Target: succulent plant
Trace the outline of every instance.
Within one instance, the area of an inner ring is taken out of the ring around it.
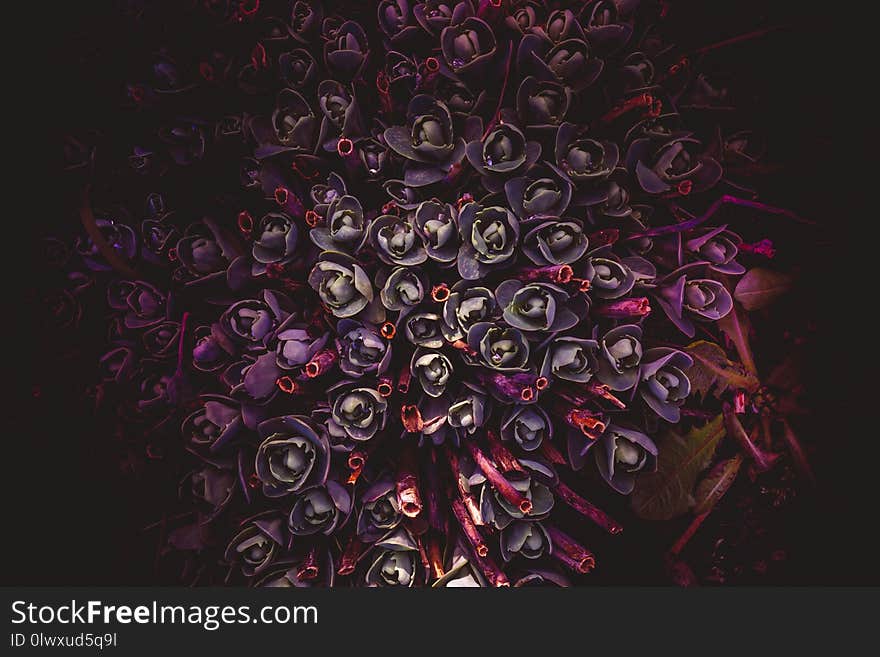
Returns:
[[[99,209],[76,238],[48,244],[67,281],[50,306],[66,327],[99,303],[81,291],[95,287],[109,312],[108,343],[98,364],[101,394],[116,402],[122,430],[168,448],[167,460],[187,474],[180,493],[204,522],[175,536],[161,551],[184,550],[214,584],[218,562],[239,581],[262,586],[486,586],[567,585],[593,568],[594,554],[578,542],[586,537],[563,505],[615,534],[620,526],[579,494],[630,494],[656,486],[667,456],[683,448],[676,431],[702,432],[730,401],[728,435],[742,438],[730,419],[757,413],[760,391],[742,317],[744,296],[766,293],[736,282],[768,248],[745,243],[732,212],[721,225],[712,216],[730,202],[760,211],[760,203],[731,196],[721,168],[758,158],[752,133],[706,130],[677,104],[690,98],[715,98],[699,76],[679,76],[651,4],[617,0],[562,3],[386,0],[377,3],[297,1],[281,15],[273,3],[187,3],[200,16],[213,4],[225,34],[192,84],[163,47],[151,83],[137,83],[138,129],[91,167],[92,147],[70,148],[71,170],[90,177]],[[725,344],[687,344],[698,330]],[[570,471],[596,468],[594,482]],[[210,195],[196,179],[212,178]]]

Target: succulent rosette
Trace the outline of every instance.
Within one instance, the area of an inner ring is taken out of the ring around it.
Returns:
[[[466,155],[470,164],[483,178],[483,185],[491,191],[499,191],[503,186],[503,181],[516,173],[524,171],[533,165],[540,157],[541,147],[538,142],[528,141],[521,130],[509,123],[504,123],[491,130],[480,140],[473,140],[467,144]]]
[[[610,330],[602,336],[598,343],[599,347],[598,364],[599,368],[598,379],[615,391],[623,391],[631,389],[638,382],[640,369],[644,350],[642,344],[643,332],[641,327],[637,325],[622,325]]]
[[[377,256],[384,262],[390,265],[411,266],[421,264],[427,260],[427,252],[423,241],[413,225],[408,219],[393,215],[383,215],[378,217],[371,223],[369,231],[369,238]]]
[[[543,526],[540,522],[528,522],[519,520],[512,523],[502,530],[499,537],[501,553],[504,561],[509,561],[517,555],[526,559],[538,559],[552,551],[552,543]]]
[[[386,309],[393,311],[407,311],[419,305],[425,297],[427,282],[424,275],[414,268],[398,266],[391,270],[380,291],[380,298]]]
[[[627,295],[633,288],[636,282],[636,275],[625,262],[612,254],[597,254],[588,258],[585,269],[583,278],[589,282],[591,297],[603,299],[616,299]]]
[[[721,282],[708,278],[692,278],[688,276],[706,263],[694,263],[694,267],[687,265],[671,273],[651,289],[655,296],[657,302],[672,322],[688,337],[693,337],[696,331],[693,321],[716,321],[726,316],[733,308],[733,299],[730,293]]]
[[[714,111],[734,98],[696,70],[702,60],[667,41],[656,4],[627,0],[566,1],[384,0],[374,3],[296,1],[291,3],[164,3],[153,10],[168,21],[141,21],[144,39],[162,41],[125,84],[125,112],[137,108],[133,129],[82,131],[64,141],[65,175],[79,192],[66,235],[45,236],[36,252],[55,288],[38,291],[52,344],[75,344],[85,326],[105,325],[85,389],[124,456],[123,468],[177,485],[180,509],[164,510],[159,560],[183,550],[189,580],[262,586],[565,586],[581,582],[593,566],[591,523],[613,535],[622,528],[601,509],[607,486],[631,498],[636,517],[656,516],[651,489],[675,478],[676,514],[684,514],[718,474],[675,465],[682,451],[727,433],[734,438],[705,451],[735,469],[732,453],[754,432],[780,432],[785,425],[769,391],[745,313],[788,289],[787,275],[771,291],[761,285],[788,212],[757,201],[766,143],[733,112]],[[205,25],[185,44],[157,25]],[[780,222],[742,221],[767,209]],[[766,472],[757,446],[750,474]]]
[[[499,313],[493,291],[477,284],[466,281],[459,281],[451,289],[443,307],[444,333],[447,340],[451,342],[464,338],[474,324],[494,319]]]
[[[599,343],[595,340],[578,338],[569,336],[561,336],[553,339],[547,346],[541,370],[542,375],[555,377],[564,380],[580,383],[587,383],[599,374]]]
[[[322,186],[317,192],[322,203],[326,203],[325,218],[324,225],[313,228],[309,234],[310,239],[318,246],[326,250],[353,253],[358,251],[367,237],[367,225],[361,205],[357,198],[340,194],[345,189],[339,190]],[[313,198],[316,193],[313,187]]]
[[[407,112],[407,126],[390,126],[384,133],[384,139],[390,148],[406,160],[404,181],[408,186],[420,187],[441,181],[465,156],[465,142],[455,135],[451,113],[445,104],[425,95],[418,95],[411,100]]]
[[[264,273],[268,265],[285,265],[294,259],[297,245],[299,232],[297,227],[289,217],[280,213],[271,213],[266,215],[261,219],[257,231],[260,236],[253,241],[252,253],[255,263],[252,269],[253,274]]]
[[[564,120],[571,104],[572,93],[569,87],[551,80],[540,80],[532,75],[523,79],[518,88],[516,106],[517,113],[524,126],[528,129],[543,130],[553,130]]]
[[[527,452],[531,452],[539,448],[543,440],[551,440],[553,433],[553,426],[549,417],[542,407],[536,405],[514,406],[502,421],[500,428],[501,432],[501,437],[506,440],[512,440]]]
[[[461,77],[475,78],[486,70],[497,52],[497,39],[491,27],[482,19],[472,16],[464,17],[465,11],[459,11],[457,15],[453,14],[451,24],[443,29],[440,36],[440,46],[444,59],[454,74]],[[461,16],[462,20],[456,20]]]
[[[346,21],[335,30],[332,37],[324,43],[324,61],[329,71],[340,79],[352,80],[358,77],[367,62],[369,54],[369,44],[366,34],[361,26],[353,21]]]
[[[505,183],[504,190],[509,205],[515,216],[523,218],[523,222],[534,219],[550,218],[562,216],[571,201],[573,185],[567,176],[561,175],[550,167],[538,165],[531,168],[527,175],[510,179]]]
[[[260,521],[254,521],[246,526],[232,538],[226,550],[224,557],[229,564],[237,564],[244,574],[249,576],[258,575],[271,566],[282,549],[283,537],[283,529],[280,522],[273,519],[267,519]]]
[[[418,576],[419,560],[419,553],[417,545],[409,532],[403,528],[399,528],[376,542],[376,547],[380,552],[368,569],[365,576],[366,585],[372,587],[411,587],[415,585]]]
[[[649,194],[662,194],[675,189],[684,193],[702,192],[714,186],[719,180],[722,174],[721,165],[713,158],[705,154],[701,143],[695,138],[682,136],[673,138],[658,146],[649,138],[637,139],[630,144],[626,157],[626,166],[635,177],[642,189]]]
[[[678,350],[661,347],[647,350],[643,355],[640,375],[641,379],[639,390],[641,397],[650,408],[668,422],[678,422],[680,418],[680,410],[691,390],[691,384],[685,371],[693,365],[693,359],[687,354]]]
[[[418,381],[423,391],[430,397],[439,397],[444,393],[453,373],[453,366],[449,359],[442,353],[423,349],[419,349],[414,352],[411,363],[411,372],[414,379]]]
[[[297,326],[297,322],[291,321],[296,318],[292,316],[278,328],[273,339],[275,343],[275,363],[281,370],[293,370],[304,365],[314,357],[325,345],[329,337],[327,332],[317,335],[305,328]]]
[[[340,252],[325,251],[309,275],[309,283],[318,294],[323,302],[330,308],[333,315],[340,318],[350,317],[359,313],[373,300],[374,290],[372,283],[363,268],[352,258]]]
[[[341,319],[337,325],[337,344],[340,357],[340,369],[351,377],[359,377],[371,372],[383,373],[387,367],[391,356],[391,347],[388,342],[379,335],[375,328],[350,319]]]
[[[361,137],[364,130],[358,104],[351,90],[345,85],[335,80],[322,80],[317,89],[319,107],[324,116],[320,127],[324,150],[337,151],[339,138],[343,135],[347,137]]]
[[[318,485],[299,491],[288,519],[288,530],[295,536],[307,536],[319,533],[330,535],[340,524],[346,520],[351,511],[351,496],[343,486],[333,480],[329,480],[323,485]]]
[[[523,76],[530,74],[542,80],[551,80],[570,88],[574,91],[580,92],[595,82],[604,68],[603,60],[595,56],[589,43],[578,26],[571,30],[576,35],[554,42],[544,30],[539,34],[534,31],[522,37],[517,52],[517,62]],[[568,24],[572,26],[576,25],[575,21],[569,19]]]
[[[528,341],[519,329],[489,322],[480,322],[475,324],[467,331],[467,346],[480,358],[480,362],[486,367],[503,372],[525,371],[528,367],[530,350]]]
[[[736,234],[727,230],[725,225],[703,230],[683,241],[682,246],[683,252],[692,258],[707,262],[712,270],[723,274],[738,275],[745,273],[745,267],[736,260],[743,239]]]
[[[234,303],[220,316],[220,325],[223,331],[216,334],[218,338],[241,345],[248,350],[258,350],[263,348],[276,330],[293,312],[293,305],[290,299],[279,293],[266,290],[260,299],[247,299]]]
[[[588,137],[583,129],[575,124],[564,122],[557,129],[554,152],[556,165],[577,187],[595,185],[611,175],[619,161],[619,150],[616,144],[610,141],[603,141]]]
[[[449,407],[447,411],[447,422],[449,426],[460,430],[469,435],[474,433],[484,425],[491,412],[490,401],[486,394],[476,387],[466,386],[461,392],[456,400]]]
[[[396,483],[390,477],[380,479],[363,492],[362,503],[357,520],[357,535],[363,542],[373,542],[384,536],[399,525],[404,516],[401,512],[396,491]]]
[[[570,308],[570,297],[563,289],[548,283],[525,283],[514,279],[502,282],[495,291],[495,297],[502,310],[503,320],[512,327],[529,332],[555,333],[569,329],[578,324],[579,318],[576,312]]]
[[[206,450],[213,453],[219,452],[229,445],[242,435],[245,429],[240,406],[235,400],[217,395],[204,395],[202,399],[203,405],[184,420],[181,429],[181,433],[192,449],[199,451]]]
[[[468,203],[459,212],[459,227],[462,240],[457,263],[459,273],[465,280],[475,280],[481,278],[497,267],[505,265],[515,254],[520,234],[519,222],[509,209],[498,206],[483,207],[475,203]]]
[[[200,280],[215,278],[222,275],[227,269],[230,263],[229,253],[231,249],[229,244],[225,243],[216,224],[211,220],[194,223],[188,226],[183,236],[174,247],[178,260],[193,279]]]
[[[457,212],[451,204],[443,204],[433,201],[425,201],[418,206],[415,212],[415,227],[425,246],[428,257],[442,265],[451,265],[455,261],[459,248],[460,241],[457,220]]]
[[[624,495],[631,493],[635,486],[635,478],[640,473],[656,470],[658,449],[652,440],[644,433],[611,424],[606,429],[599,441],[593,448],[599,472],[612,488]]]
[[[328,429],[335,433],[341,430],[353,441],[365,441],[374,437],[376,433],[384,429],[387,419],[387,402],[375,389],[367,387],[361,387],[355,382],[342,381],[331,388],[331,415]]]
[[[552,218],[546,221],[540,221],[536,226],[529,228],[523,239],[523,252],[535,265],[554,265],[571,264],[579,260],[587,251],[589,244],[588,238],[584,233],[582,224],[575,220]]]
[[[166,297],[158,288],[144,281],[123,281],[108,290],[108,303],[111,308],[124,312],[124,323],[127,328],[138,329],[154,326],[166,318]]]
[[[330,447],[326,435],[306,417],[292,415],[265,420],[258,425],[257,431],[262,441],[257,450],[255,471],[262,484],[263,494],[269,497],[278,497],[298,492],[306,487],[323,484],[327,478],[330,462]]]

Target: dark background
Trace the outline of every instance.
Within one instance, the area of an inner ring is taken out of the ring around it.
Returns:
[[[768,160],[779,166],[758,183],[762,201],[789,208],[822,224],[816,232],[775,224],[769,231],[790,260],[802,270],[801,287],[781,312],[787,322],[809,324],[809,366],[803,376],[815,414],[798,425],[820,484],[817,492],[802,491],[797,500],[776,516],[772,539],[785,549],[788,557],[759,578],[743,578],[743,583],[778,584],[877,583],[860,527],[872,526],[876,514],[860,514],[860,505],[868,503],[854,487],[873,470],[854,426],[856,403],[848,397],[851,341],[859,341],[840,325],[841,309],[850,307],[838,275],[839,242],[850,226],[838,180],[843,165],[832,147],[832,135],[850,129],[833,122],[837,70],[830,18],[807,2],[746,0],[672,1],[666,27],[684,52],[769,25],[785,26],[771,34],[709,53],[699,65],[716,83],[727,86],[750,127],[769,136]],[[13,288],[24,287],[26,298],[17,310],[23,332],[24,367],[15,371],[5,465],[4,547],[11,555],[3,560],[2,584],[173,584],[172,575],[155,567],[156,534],[140,531],[176,493],[176,483],[154,473],[135,478],[119,469],[117,440],[95,418],[85,393],[106,335],[101,317],[86,317],[74,335],[60,336],[44,330],[39,311],[42,269],[31,258],[27,278],[10,279]],[[65,194],[55,192],[50,169],[59,159],[60,136],[68,129],[86,125],[118,126],[124,119],[118,108],[127,59],[135,55],[139,35],[128,32],[115,2],[93,2],[56,5],[26,24],[37,27],[38,40],[17,56],[17,68],[26,80],[17,88],[36,124],[23,167],[29,182],[35,182],[26,224],[38,234],[68,229],[78,220]],[[599,501],[628,528],[620,537],[590,541],[601,565],[589,582],[607,584],[669,584],[661,556],[689,519],[658,526],[637,521],[627,512],[627,502],[611,498]],[[701,531],[703,543],[714,535],[710,522]]]

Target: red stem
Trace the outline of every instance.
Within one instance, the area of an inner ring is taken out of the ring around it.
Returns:
[[[522,513],[527,514],[531,511],[532,503],[509,482],[489,459],[471,439],[465,443],[472,457],[491,485],[510,503],[518,507]]]
[[[297,571],[297,577],[302,580],[312,580],[318,577],[319,571],[317,552],[317,547],[313,547],[309,552],[304,561],[300,565]]]
[[[813,221],[805,219],[786,209],[780,208],[730,195],[723,195],[714,201],[704,214],[673,225],[661,226],[639,233],[633,234],[626,238],[628,241],[677,233],[688,231],[701,225],[714,215],[722,205],[731,204],[756,210],[770,214],[781,215],[800,223],[815,225]],[[681,208],[673,205],[672,209],[683,213]]]
[[[402,454],[397,476],[396,487],[398,503],[404,515],[410,518],[418,516],[422,509],[422,500],[419,490],[418,469],[414,447],[409,445]]]
[[[341,556],[339,566],[336,572],[340,575],[348,575],[354,572],[358,561],[360,557],[364,552],[366,545],[359,540],[356,536],[352,536]]]
[[[460,498],[468,513],[473,523],[478,526],[485,525],[476,500],[467,488],[461,475],[460,466],[457,453],[452,450],[447,448],[446,453],[451,473],[457,488]]]
[[[546,440],[543,440],[539,449],[543,456],[548,459],[552,463],[558,465],[569,465],[562,454],[553,444]]]
[[[711,51],[766,35],[766,34],[780,29],[785,26],[777,25],[760,29],[730,38],[705,46],[694,51],[694,54],[701,55]]]
[[[427,483],[427,492],[426,501],[428,513],[428,519],[430,527],[439,533],[445,535],[447,527],[442,507],[440,503],[440,488],[439,474],[437,468],[437,454],[435,449],[431,447],[429,455],[429,461],[425,470]]]
[[[560,482],[553,488],[563,501],[576,511],[588,518],[611,534],[617,534],[623,531],[623,527],[600,509],[579,495],[562,482]]]
[[[514,455],[502,443],[497,433],[489,429],[486,434],[489,445],[492,458],[498,465],[503,470],[507,472],[512,471],[516,471],[525,472],[525,470]]]
[[[513,42],[508,45],[508,51],[506,61],[504,78],[495,112],[492,119],[487,126],[480,140],[484,140],[498,122],[500,113],[510,74],[512,59]]]
[[[672,555],[677,556],[684,548],[711,512],[711,508],[709,511],[695,516],[693,520],[686,529],[684,533],[678,538],[672,547],[669,552]]]
[[[563,556],[568,558],[560,560],[577,572],[585,574],[591,571],[595,566],[595,559],[593,553],[581,545],[571,537],[554,526],[545,525],[544,527],[553,544],[553,555],[558,558]]]
[[[458,499],[453,499],[451,503],[453,512],[460,525],[465,536],[478,556],[485,557],[488,553],[488,548],[484,541],[482,536],[474,524],[463,503]]]
[[[723,406],[724,421],[728,435],[737,441],[742,449],[754,462],[758,470],[762,472],[769,470],[778,456],[763,452],[750,438],[734,412],[732,405],[726,402]]]
[[[782,418],[783,430],[783,437],[792,455],[795,464],[800,473],[814,486],[816,485],[816,480],[815,476],[802,447],[787,419]]]

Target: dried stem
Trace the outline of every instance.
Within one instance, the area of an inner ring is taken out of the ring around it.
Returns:
[[[352,536],[341,556],[337,572],[338,574],[343,576],[353,573],[360,558],[364,552],[367,546],[358,539],[357,536]]]
[[[501,570],[493,559],[487,555],[480,555],[475,552],[472,545],[468,543],[465,546],[471,554],[472,561],[482,573],[488,582],[490,586],[497,588],[500,587],[509,587],[510,583],[507,577]]]
[[[563,563],[577,572],[585,574],[591,571],[595,566],[595,559],[593,553],[581,545],[571,537],[554,526],[545,525],[545,529],[553,544],[553,555]]]
[[[714,201],[705,213],[674,225],[661,226],[653,228],[643,232],[631,235],[625,239],[631,241],[649,237],[653,237],[689,231],[703,224],[717,212],[723,204],[731,204],[764,212],[770,214],[781,215],[800,223],[815,224],[815,222],[803,218],[786,209],[773,206],[730,195],[723,195]],[[673,210],[684,213],[678,206],[672,205]]]
[[[503,444],[495,431],[489,430],[485,433],[488,441],[492,458],[504,472],[515,471],[526,472],[516,457]]]
[[[792,455],[796,467],[802,476],[805,477],[814,487],[816,484],[816,478],[799,441],[787,419],[783,417],[782,421],[783,429],[783,437]]]
[[[427,552],[429,565],[431,574],[431,578],[435,580],[441,578],[445,573],[443,563],[442,552],[439,538],[435,536],[428,536],[427,541]]]
[[[316,579],[319,573],[319,568],[317,552],[317,547],[312,547],[306,557],[297,569],[297,577],[301,580],[311,580]]]
[[[439,533],[445,535],[447,527],[446,519],[443,512],[443,508],[440,503],[440,493],[441,489],[439,475],[437,467],[437,454],[435,448],[430,448],[429,459],[425,469],[427,488],[426,500],[429,526]]]
[[[464,535],[478,556],[486,556],[488,553],[488,547],[485,543],[482,536],[465,508],[463,503],[458,499],[452,499],[451,505],[453,513],[458,521]]]
[[[461,475],[460,466],[457,453],[447,447],[446,453],[452,475],[462,502],[468,512],[471,519],[476,526],[482,526],[484,523],[479,507],[474,497],[467,488],[466,484]]]
[[[560,465],[568,465],[567,461],[560,451],[551,443],[547,440],[543,440],[539,448],[539,450],[544,457],[553,464]]]
[[[466,445],[472,457],[491,485],[510,503],[518,507],[522,513],[527,514],[531,511],[532,503],[509,482],[498,469],[473,441],[467,441]]]
[[[617,534],[623,531],[623,527],[600,509],[579,495],[562,482],[559,482],[554,488],[554,490],[564,502],[576,511],[588,518],[611,534]]]
[[[763,472],[769,470],[772,466],[776,459],[777,455],[767,453],[762,450],[751,440],[734,412],[731,404],[726,402],[723,406],[723,412],[725,425],[728,435],[739,443],[742,450],[753,460],[758,471]]]
[[[414,518],[420,514],[423,506],[419,489],[418,468],[414,446],[410,445],[404,449],[398,469],[396,484],[397,499],[402,513],[409,518]]]
[[[676,557],[684,548],[711,512],[711,507],[710,510],[696,516],[683,533],[676,541],[669,551],[669,554]]]

